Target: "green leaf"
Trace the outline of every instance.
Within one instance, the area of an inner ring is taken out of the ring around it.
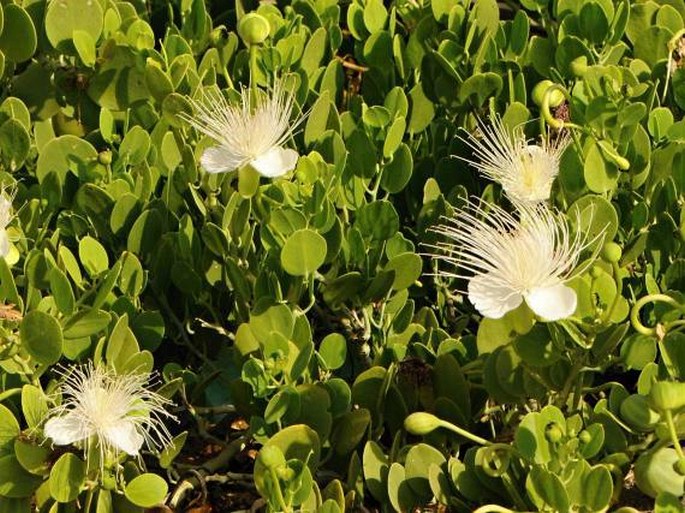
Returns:
[[[426,129],[433,119],[435,115],[435,108],[432,102],[426,96],[420,84],[416,84],[409,93],[411,108],[411,113],[408,126],[408,131],[413,134],[419,133]]]
[[[365,4],[363,15],[364,22],[366,27],[370,33],[373,33],[383,29],[386,23],[388,13],[383,3],[379,0],[368,0]]]
[[[66,503],[73,501],[77,498],[85,482],[86,474],[86,466],[85,462],[72,453],[68,453],[62,455],[51,469],[49,480],[50,494],[57,502]]]
[[[389,193],[397,193],[403,190],[409,182],[411,178],[413,170],[413,157],[410,149],[406,144],[401,143],[393,155],[391,161],[384,166],[381,182],[381,187]],[[395,121],[403,120],[403,118],[399,118]]]
[[[124,491],[126,498],[134,504],[141,507],[150,508],[162,504],[168,491],[168,486],[165,480],[156,474],[146,473],[138,476],[128,483]]]
[[[354,225],[359,229],[363,236],[371,238],[373,240],[380,241],[390,239],[399,229],[399,216],[391,203],[387,201],[374,201],[361,207],[357,212],[357,216]]]
[[[416,282],[421,275],[423,263],[419,255],[412,253],[405,253],[394,257],[385,265],[385,271],[395,271],[395,277],[392,286],[394,290],[403,290],[408,288]]]
[[[20,434],[20,427],[13,413],[6,407],[0,404],[0,456],[10,451],[15,438]]]
[[[165,469],[169,468],[174,460],[180,453],[184,446],[188,435],[188,431],[184,431],[172,439],[170,444],[163,448],[159,456],[160,466]]]
[[[95,239],[89,236],[85,236],[79,243],[79,257],[82,264],[91,277],[96,277],[105,271],[109,269],[109,260],[107,252],[103,245]]]
[[[23,468],[14,455],[8,455],[0,458],[0,496],[7,498],[17,498],[30,497],[43,481],[42,477],[32,475]]]
[[[285,271],[294,276],[305,276],[317,270],[324,262],[326,255],[327,247],[325,239],[315,231],[308,229],[302,229],[296,231],[288,237],[281,251],[281,263]]]
[[[343,335],[336,333],[331,333],[324,338],[318,351],[327,369],[334,370],[343,366],[347,356],[347,341]]]
[[[3,7],[4,13],[4,27],[0,35],[0,49],[7,59],[17,62],[22,62],[27,60],[32,57],[36,50],[37,46],[37,39],[36,30],[32,20],[27,11],[18,5],[10,3]]]
[[[62,354],[63,337],[61,328],[57,320],[48,314],[37,310],[28,313],[24,318],[20,327],[20,337],[22,344],[27,352],[38,362],[45,365],[51,365],[57,362],[60,358]]]
[[[85,30],[73,30],[73,43],[80,58],[86,66],[91,67],[95,64],[96,58],[96,50],[95,41],[90,33]]]
[[[93,44],[98,40],[103,28],[103,10],[99,1],[85,0],[52,0],[47,7],[45,17],[45,31],[48,39],[54,48],[64,53],[74,53],[75,49],[73,39],[75,31],[82,31],[88,34]]]
[[[70,283],[65,273],[55,266],[49,273],[50,289],[55,300],[55,304],[62,314],[66,315],[70,315],[73,313],[75,305],[75,297]]]
[[[55,172],[59,178],[60,183],[64,184],[68,172],[70,171],[77,175],[86,175],[87,171],[88,165],[97,159],[98,154],[94,147],[88,142],[72,135],[64,135],[49,141],[42,149],[39,155],[37,163],[36,175],[39,181],[43,181],[49,173]]]

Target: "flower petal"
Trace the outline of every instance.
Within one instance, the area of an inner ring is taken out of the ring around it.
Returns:
[[[274,146],[261,155],[250,162],[253,168],[263,176],[268,177],[277,177],[285,174],[295,168],[299,155],[295,150]]]
[[[137,455],[144,442],[144,438],[136,428],[135,423],[129,421],[123,420],[116,425],[105,429],[103,435],[111,445],[125,452],[130,455]]]
[[[200,160],[203,168],[210,173],[218,173],[232,171],[236,169],[242,164],[244,159],[243,157],[232,152],[224,146],[215,146],[205,149]]]
[[[10,243],[8,235],[6,229],[0,227],[0,257],[6,257],[10,250]]]
[[[525,297],[526,302],[530,307],[533,312],[543,319],[549,321],[554,321],[566,318],[570,316],[575,312],[577,305],[577,300],[576,291],[565,285],[561,283],[547,287],[540,287],[532,289]]]
[[[475,275],[468,283],[468,297],[471,302],[484,317],[494,319],[499,319],[508,312],[518,307],[523,300],[522,296],[511,289],[494,283],[488,274]]]
[[[75,414],[70,413],[60,417],[54,417],[48,420],[44,427],[44,432],[45,436],[51,438],[55,445],[68,445],[88,438],[92,433]]]

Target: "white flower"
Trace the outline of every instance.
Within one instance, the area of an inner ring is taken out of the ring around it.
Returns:
[[[0,190],[0,257],[5,257],[8,255],[10,248],[10,243],[6,228],[13,219],[12,208],[12,203],[14,196],[14,190],[7,191],[5,187]]]
[[[501,184],[508,197],[516,204],[537,203],[549,199],[553,181],[559,173],[560,158],[570,141],[568,133],[557,136],[553,142],[544,139],[541,146],[529,144],[521,126],[509,131],[498,117],[489,125],[479,122],[479,128],[476,136],[470,134],[464,141],[473,151],[478,160],[477,162],[462,158],[473,166],[486,177]]]
[[[460,210],[443,225],[436,227],[434,231],[444,236],[448,242],[439,242],[435,248],[441,251],[433,257],[458,268],[456,272],[440,273],[449,276],[468,279],[468,299],[484,317],[496,319],[517,308],[524,300],[534,313],[546,320],[552,321],[565,318],[573,314],[577,305],[576,292],[565,284],[577,264],[580,254],[590,243],[578,232],[574,237],[570,234],[568,224],[562,214],[554,212],[544,206],[520,206],[520,220],[496,205],[491,205],[488,213],[480,205]]]
[[[142,446],[160,449],[168,445],[172,437],[164,423],[165,418],[176,420],[174,416],[164,410],[170,401],[147,388],[148,376],[141,374],[117,374],[103,367],[89,364],[66,371],[60,389],[63,399],[62,404],[52,409],[44,428],[44,434],[51,439],[56,446],[91,441],[99,447],[102,464],[108,455],[117,455],[124,452],[130,455],[138,455]],[[82,446],[87,449],[87,443]]]
[[[213,139],[218,145],[206,149],[201,158],[202,166],[210,173],[233,171],[249,164],[261,175],[267,177],[276,177],[281,176],[295,168],[299,156],[297,151],[283,147],[284,142],[291,137],[298,124],[302,121],[302,116],[291,122],[291,116],[294,105],[294,93],[287,91],[282,81],[278,80],[271,91],[257,95],[248,88],[242,89],[240,104],[231,104],[220,94],[206,95],[204,103],[191,100],[198,114],[193,117],[183,116],[197,130]]]

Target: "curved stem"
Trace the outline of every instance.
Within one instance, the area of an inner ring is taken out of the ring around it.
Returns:
[[[553,84],[548,87],[544,94],[541,106],[541,112],[546,123],[556,129],[559,130],[563,128],[574,128],[585,132],[585,128],[571,122],[565,122],[554,117],[550,111],[550,105],[551,95],[559,90],[570,103],[571,97],[568,91],[563,87],[558,84]]]
[[[642,308],[649,303],[656,302],[662,302],[670,305],[685,312],[685,306],[670,296],[663,294],[651,294],[640,298],[633,306],[630,315],[630,321],[634,329],[639,333],[650,336],[656,334],[656,328],[647,327],[639,320],[639,313]]]
[[[439,423],[439,427],[442,427],[451,431],[477,444],[484,446],[489,446],[493,445],[493,443],[469,432],[449,422],[440,419]]]

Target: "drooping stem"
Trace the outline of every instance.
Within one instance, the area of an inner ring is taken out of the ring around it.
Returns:
[[[633,327],[637,332],[648,336],[655,335],[657,332],[656,328],[646,327],[641,321],[639,317],[640,310],[649,303],[656,302],[661,302],[666,303],[685,312],[685,306],[673,298],[665,294],[650,294],[639,299],[632,307],[630,315],[630,321]]]

